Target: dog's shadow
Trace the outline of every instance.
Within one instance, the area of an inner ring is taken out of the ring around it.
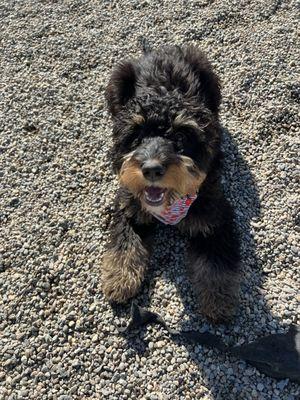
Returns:
[[[168,324],[184,331],[194,329],[203,332],[210,332],[221,336],[225,343],[238,344],[250,342],[275,330],[280,331],[280,322],[271,313],[267,305],[263,290],[264,282],[267,273],[263,268],[263,261],[256,256],[255,236],[254,232],[259,223],[260,217],[260,204],[259,195],[255,181],[249,167],[232,136],[225,128],[223,134],[224,165],[223,172],[223,186],[225,194],[233,206],[241,244],[241,254],[243,269],[243,279],[240,304],[235,319],[228,325],[213,326],[197,312],[197,308],[186,272],[186,256],[187,240],[173,228],[161,225],[156,232],[154,240],[154,250],[151,257],[149,273],[142,292],[135,299],[140,306],[154,310],[164,317]],[[198,366],[198,378],[210,389],[211,393],[216,399],[231,398],[242,398],[244,392],[236,393],[236,397],[230,393],[234,385],[231,377],[227,382],[227,374],[223,372],[223,378],[225,385],[216,384],[216,377],[211,373],[207,373],[207,356],[209,349],[185,343],[184,340],[178,339],[181,344],[185,344],[191,358]],[[150,328],[141,327],[139,334],[126,335],[128,346],[137,352],[146,355],[150,350],[148,344],[149,329],[154,342],[162,334],[160,330]],[[232,368],[241,378],[247,368],[249,376],[259,373],[254,369],[241,362],[232,359]],[[122,317],[129,315],[129,305],[114,308],[115,316]],[[224,364],[224,356],[216,353],[212,363]]]

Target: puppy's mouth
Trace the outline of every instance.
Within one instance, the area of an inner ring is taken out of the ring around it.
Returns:
[[[162,205],[165,199],[166,193],[166,189],[158,187],[151,186],[144,188],[144,199],[146,203],[150,206],[158,206]]]

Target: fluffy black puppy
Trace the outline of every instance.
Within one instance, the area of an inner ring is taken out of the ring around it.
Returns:
[[[190,278],[201,310],[206,316],[215,321],[224,321],[232,316],[239,295],[239,246],[233,223],[232,209],[224,197],[220,183],[221,153],[220,148],[221,130],[218,118],[218,113],[221,97],[219,80],[204,54],[194,47],[167,47],[145,54],[141,59],[122,62],[114,69],[106,92],[109,109],[113,118],[113,140],[112,163],[119,176],[120,188],[116,198],[116,209],[112,222],[110,243],[104,256],[102,268],[102,285],[105,296],[111,301],[124,302],[136,294],[141,287],[149,257],[145,239],[151,227],[161,221],[172,224],[189,237],[191,258],[189,265]]]

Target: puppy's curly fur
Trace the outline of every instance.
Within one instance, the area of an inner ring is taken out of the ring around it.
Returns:
[[[136,294],[141,286],[147,265],[149,253],[146,247],[145,240],[152,227],[159,222],[153,216],[153,210],[166,207],[179,198],[188,194],[198,194],[186,217],[175,226],[189,237],[190,251],[189,273],[200,310],[213,321],[227,321],[232,315],[238,299],[240,277],[239,258],[239,243],[235,232],[231,207],[224,197],[220,183],[221,155],[220,145],[221,133],[218,114],[221,97],[219,81],[205,55],[195,47],[167,47],[146,54],[139,59],[121,62],[113,71],[106,92],[109,109],[113,119],[113,139],[112,164],[120,179],[120,188],[117,194],[109,245],[103,260],[102,271],[102,284],[104,293],[109,300],[123,302]],[[148,197],[154,191],[154,198]]]

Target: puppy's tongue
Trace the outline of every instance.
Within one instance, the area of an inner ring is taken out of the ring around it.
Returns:
[[[164,189],[157,187],[149,187],[145,189],[145,191],[149,200],[154,201],[158,201],[160,200],[163,193],[164,193]]]

